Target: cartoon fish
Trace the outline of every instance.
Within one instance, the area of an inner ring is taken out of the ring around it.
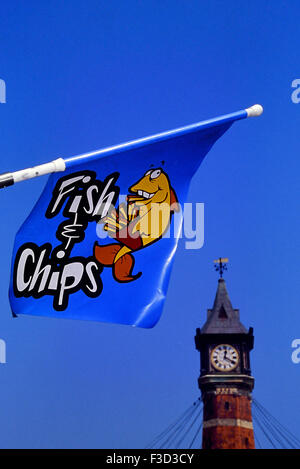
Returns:
[[[144,248],[157,241],[165,234],[169,227],[174,211],[179,211],[179,205],[175,192],[171,186],[167,174],[161,168],[149,170],[140,180],[129,188],[130,193],[127,197],[127,204],[120,204],[117,210],[113,209],[102,221],[104,224],[104,229],[108,232],[109,236],[119,242],[101,246],[96,242],[94,246],[94,255],[97,261],[103,265],[112,267],[113,275],[116,280],[120,282],[129,282],[135,280],[141,276],[141,272],[134,275],[132,273],[134,267],[135,259],[131,253]]]

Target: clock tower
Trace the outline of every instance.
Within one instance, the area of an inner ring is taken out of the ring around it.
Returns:
[[[233,309],[222,274],[222,264],[221,259],[219,268],[221,277],[218,282],[218,286],[213,308],[208,310],[207,319],[201,330],[197,328],[195,340],[197,349],[201,355],[200,376],[198,382],[202,394],[203,406],[203,434],[202,449],[255,449],[251,407],[251,395],[254,385],[254,379],[251,375],[250,364],[250,352],[253,348],[254,340],[253,329],[246,330],[239,318],[239,310]]]

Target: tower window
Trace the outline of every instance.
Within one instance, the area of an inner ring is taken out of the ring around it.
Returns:
[[[230,405],[228,401],[226,401],[224,406],[225,408],[225,410],[229,410],[230,409]]]
[[[223,305],[222,305],[219,311],[219,315],[218,315],[220,319],[228,319],[228,318],[227,314]]]

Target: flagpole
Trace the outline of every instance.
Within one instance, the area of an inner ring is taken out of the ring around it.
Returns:
[[[0,175],[0,189],[7,187],[19,182],[27,180],[44,175],[50,174],[56,172],[60,172],[65,171],[66,167],[65,161],[62,157],[51,162],[30,168],[10,173],[5,173]]]
[[[13,185],[16,183],[56,172],[62,172],[83,160],[89,161],[95,157],[102,157],[143,146],[160,141],[164,141],[173,137],[177,137],[203,129],[247,118],[260,116],[263,112],[263,106],[256,104],[244,110],[222,116],[190,125],[132,141],[98,150],[75,156],[65,159],[59,158],[48,163],[14,172],[0,174],[0,189]]]

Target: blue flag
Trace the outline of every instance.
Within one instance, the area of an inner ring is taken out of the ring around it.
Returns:
[[[102,150],[64,160],[65,172],[52,173],[38,202],[16,236],[12,264],[10,295],[12,311],[15,316],[22,314],[118,323],[148,328],[154,327],[161,315],[182,222],[182,206],[186,201],[190,181],[205,156],[216,141],[236,120],[248,117],[249,112],[241,111],[236,113]],[[174,213],[180,222],[174,223]]]

